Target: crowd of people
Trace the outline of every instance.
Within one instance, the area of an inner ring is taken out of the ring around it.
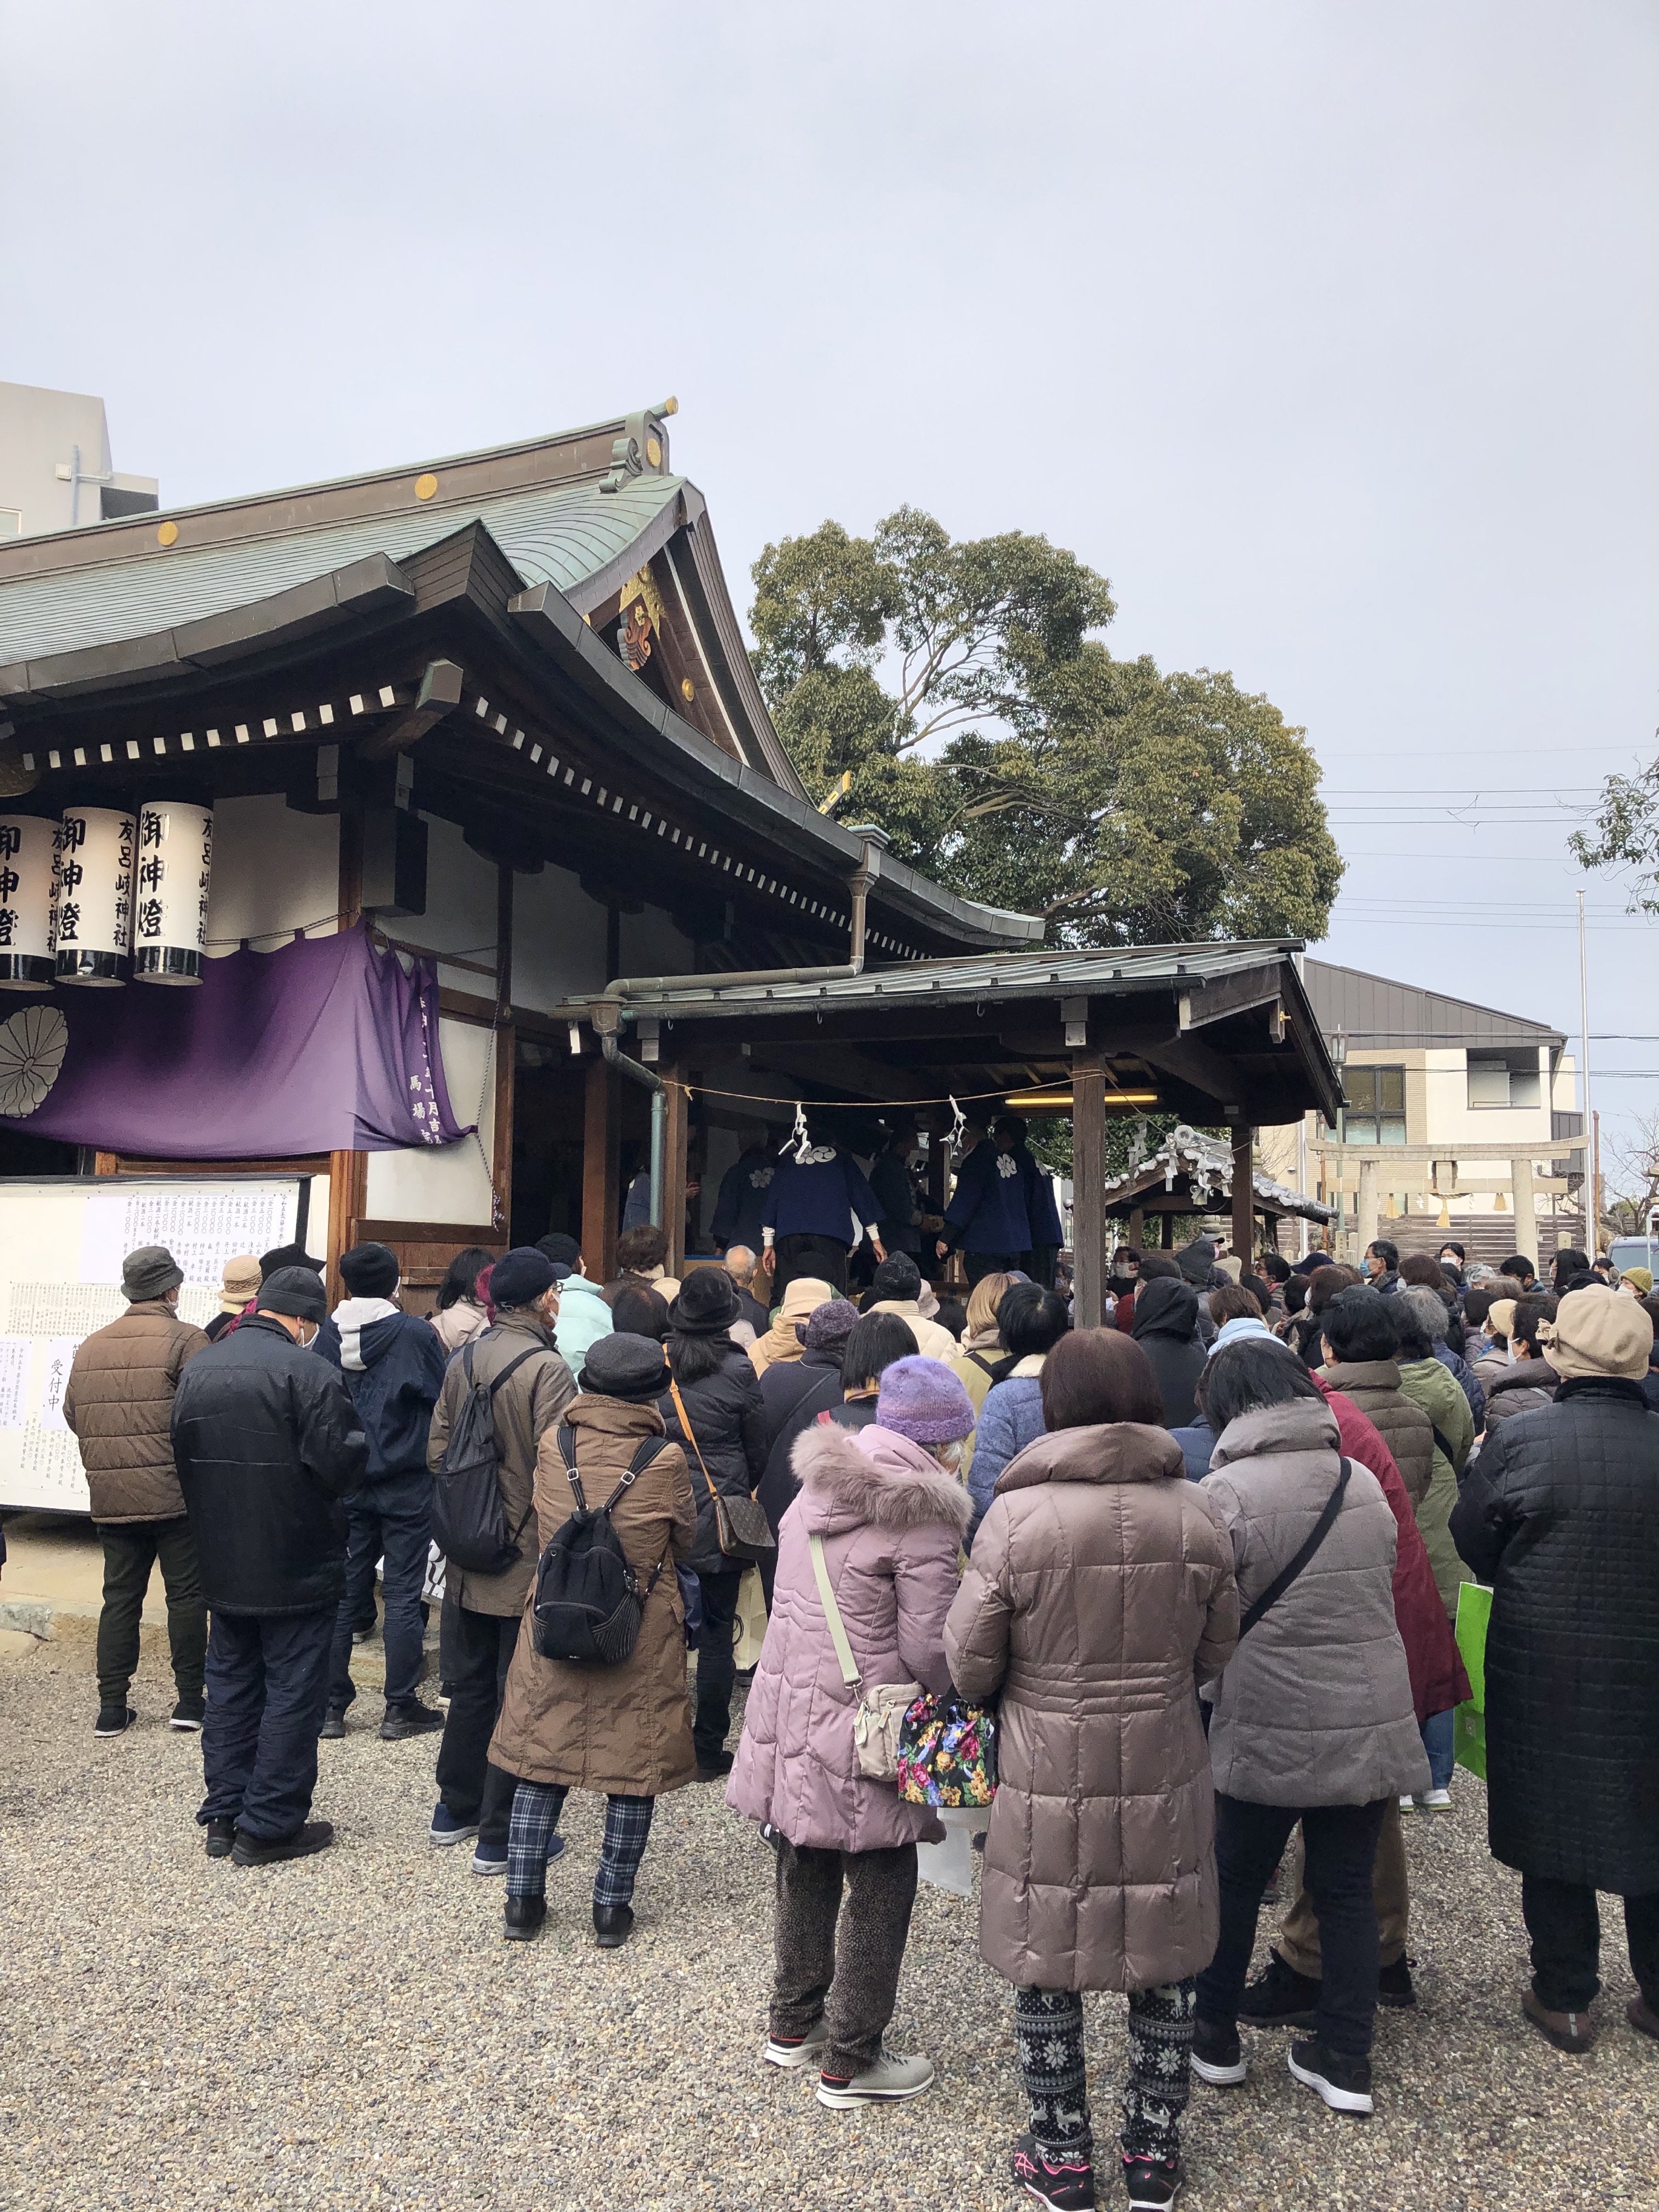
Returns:
[[[1123,1991],[1130,2030],[1117,2157],[1132,2208],[1174,2202],[1191,2080],[1237,2091],[1256,2050],[1240,2031],[1290,2030],[1289,2072],[1338,2114],[1372,2111],[1375,2012],[1413,2006],[1407,1829],[1452,1803],[1455,1711],[1471,1693],[1454,1625],[1471,1577],[1492,1592],[1483,1680],[1490,1848],[1516,1870],[1533,1967],[1522,2013],[1557,2051],[1586,2052],[1600,2031],[1597,1891],[1622,1898],[1635,1982],[1628,2026],[1659,2040],[1659,1427],[1653,1284],[1563,1251],[1547,1291],[1522,1256],[1492,1269],[1371,1244],[1362,1267],[1221,1259],[1212,1242],[1114,1255],[1107,1325],[1078,1329],[1022,1162],[1024,1128],[1000,1123],[973,1147],[931,1255],[907,1209],[903,1145],[868,1178],[831,1142],[726,1178],[724,1260],[671,1279],[660,1230],[629,1228],[612,1282],[591,1281],[575,1239],[457,1254],[428,1316],[404,1309],[396,1255],[372,1243],[343,1254],[331,1312],[316,1260],[291,1246],[227,1267],[222,1312],[205,1333],[179,1318],[179,1268],[160,1247],[126,1260],[127,1313],[79,1346],[63,1407],[82,1453],[106,1561],[96,1734],[127,1731],[144,1588],[161,1561],[179,1727],[203,1732],[205,1851],[247,1868],[310,1856],[333,1839],[313,1810],[320,1740],[348,1740],[360,1694],[350,1659],[381,1608],[383,1740],[437,1735],[432,1846],[470,1845],[476,1875],[504,1876],[504,1938],[535,1939],[569,1790],[607,1799],[591,1914],[599,1947],[624,1944],[659,1796],[711,1784],[775,1851],[774,1983],[763,2056],[837,2110],[911,2099],[933,2081],[931,2060],[888,2047],[924,1844],[945,1831],[860,1756],[882,1692],[963,1698],[994,1714],[997,1784],[982,1844],[979,1954],[1012,1990],[1011,2033],[1030,2111],[1011,2173],[1036,2202],[1072,2209],[1097,2202],[1082,1992]],[[558,1595],[608,1547],[626,1588],[629,1635],[599,1657],[571,1657],[550,1630]],[[769,1617],[734,1747],[735,1629],[751,1567]],[[848,1228],[877,1231],[868,1289],[848,1294]],[[962,1249],[966,1307],[939,1297],[924,1269]],[[1262,1903],[1287,1897],[1265,1972],[1249,1977]]]

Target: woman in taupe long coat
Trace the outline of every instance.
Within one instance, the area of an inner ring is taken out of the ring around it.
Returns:
[[[1068,1335],[1048,1356],[1041,1382],[1046,1433],[1002,1471],[945,1626],[945,1650],[957,1689],[975,1701],[1001,1692],[998,1785],[986,1849],[980,1931],[981,1957],[1016,1985],[1017,2034],[1033,2125],[1015,2146],[1013,2175],[1037,2201],[1063,2207],[1092,2203],[1092,2136],[1085,2089],[1081,1993],[1085,1988],[1127,1990],[1133,2070],[1123,2097],[1122,2154],[1132,2205],[1168,2205],[1180,2185],[1178,2120],[1188,2097],[1195,1974],[1210,1960],[1218,1928],[1210,1765],[1194,1692],[1226,1665],[1237,1639],[1238,1609],[1230,1549],[1202,1491],[1185,1480],[1182,1449],[1164,1428],[1158,1383],[1141,1346],[1112,1329]]]
[[[684,1614],[674,1569],[690,1557],[697,1516],[684,1456],[678,1443],[664,1443],[617,1503],[611,1518],[645,1601],[638,1639],[629,1657],[617,1665],[544,1660],[533,1649],[532,1583],[490,1753],[491,1763],[518,1778],[509,1833],[505,1936],[514,1941],[533,1936],[545,1916],[545,1869],[569,1788],[604,1791],[608,1800],[605,1837],[593,1887],[592,1919],[599,1948],[617,1948],[633,1928],[631,1899],[658,1796],[690,1783],[696,1774],[685,1666]],[[578,1474],[590,1510],[609,1499],[641,1445],[665,1434],[655,1401],[664,1377],[661,1346],[653,1339],[613,1334],[589,1346],[577,1395],[565,1408],[562,1422],[574,1432]],[[543,1437],[533,1492],[543,1549],[576,1508],[556,1427]]]

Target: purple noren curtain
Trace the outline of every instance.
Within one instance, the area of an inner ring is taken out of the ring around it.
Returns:
[[[204,962],[202,983],[188,988],[64,988],[27,999],[0,992],[0,1057],[10,1076],[4,1095],[15,1109],[50,1083],[31,1109],[0,1115],[0,1127],[82,1146],[152,1158],[228,1159],[444,1145],[468,1133],[453,1114],[441,1063],[435,963],[422,960],[406,975],[396,954],[376,951],[361,923],[332,937],[295,940],[270,955],[245,951]]]

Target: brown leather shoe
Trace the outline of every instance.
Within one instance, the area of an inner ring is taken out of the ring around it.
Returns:
[[[1632,2028],[1659,2041],[1659,2013],[1639,1994],[1629,2001],[1626,2009],[1626,2017]]]
[[[1559,2012],[1545,2008],[1530,1986],[1522,1992],[1522,2009],[1540,2034],[1556,2049],[1570,2055],[1584,2055],[1592,2049],[1595,2038],[1595,2026],[1589,2011]]]

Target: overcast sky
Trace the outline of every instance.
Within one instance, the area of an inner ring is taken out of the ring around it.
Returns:
[[[833,516],[858,529],[908,499],[960,533],[1042,531],[1110,575],[1120,606],[1114,649],[1228,670],[1309,730],[1349,869],[1328,956],[1578,1029],[1577,965],[1565,836],[1606,771],[1652,757],[1659,715],[1659,11],[1638,0],[1406,0],[1384,9],[1271,0],[1115,4],[714,4],[598,10],[553,0],[240,7],[0,0],[0,377],[103,394],[118,468],[155,474],[177,504],[461,451],[679,396],[674,459],[706,492],[738,604],[760,545]],[[1650,934],[1607,878],[1591,882],[1591,1031],[1658,1032]],[[1620,1117],[1659,1105],[1659,1081],[1606,1079],[1595,1102]],[[1659,1038],[1599,1045],[1599,1066],[1659,1070]]]

